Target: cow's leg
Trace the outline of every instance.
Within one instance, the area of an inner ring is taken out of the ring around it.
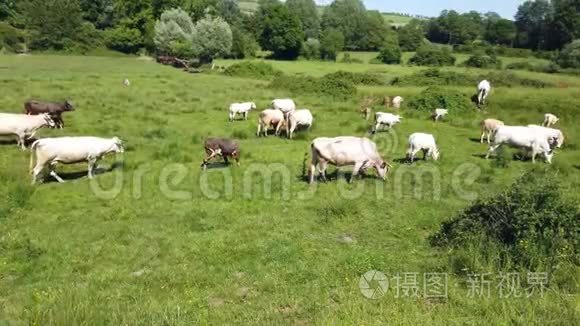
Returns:
[[[493,132],[492,130],[488,130],[487,133],[487,143],[490,144],[491,142],[491,136]]]
[[[44,163],[38,162],[37,163],[32,172],[32,183],[33,185],[36,184],[38,176],[42,173],[44,167]]]
[[[91,179],[94,177],[94,173],[95,165],[97,161],[97,159],[95,158],[89,157],[87,161],[88,165],[88,178]]]
[[[244,112],[243,114],[244,118],[244,120],[247,120],[248,116],[248,112]]]
[[[364,164],[364,162],[358,162],[354,165],[352,174],[349,182],[351,183],[353,182],[355,177],[360,173],[360,171]]]
[[[21,134],[19,135],[18,136],[18,143],[16,144],[19,144],[21,148],[21,150],[26,150],[26,146],[25,143],[26,139],[26,135],[22,134]]]
[[[484,141],[484,139],[486,135],[486,130],[484,129],[482,129],[482,133],[480,139],[480,143],[483,143]],[[488,138],[488,144],[489,142],[489,136]]]
[[[257,137],[260,137],[261,129],[262,125],[260,121],[257,128],[257,134],[256,132]]]
[[[548,164],[551,164],[552,162],[553,153],[544,152],[544,156],[545,160]]]
[[[379,129],[381,124],[379,123],[381,122],[377,122],[374,127],[372,131],[372,134],[375,134]]]
[[[281,128],[282,128],[282,122],[278,122],[277,127],[276,125],[275,135],[278,136],[279,136]]]
[[[538,153],[537,150],[533,149],[532,150],[532,154],[531,152],[532,158],[532,163],[535,163],[535,159]]]
[[[490,147],[485,157],[487,159],[489,159],[489,157],[492,153],[496,153],[494,152],[502,145],[500,144],[492,144],[494,145],[490,145]]]
[[[65,181],[59,176],[57,174],[55,170],[57,162],[52,162],[49,164],[50,174],[50,175],[54,177],[59,183],[64,183]]]
[[[326,161],[322,160],[320,160],[318,166],[319,172],[323,182],[327,182],[328,180],[326,176],[326,171],[328,164]]]

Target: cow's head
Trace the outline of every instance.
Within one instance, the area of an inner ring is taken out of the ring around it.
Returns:
[[[124,151],[124,149],[121,138],[115,137],[112,139],[113,145],[112,150],[110,151],[117,153],[123,153]]]
[[[434,148],[432,152],[432,156],[433,160],[437,161],[439,159],[440,153],[438,149],[439,148]]]
[[[64,104],[64,111],[75,111],[73,103],[67,100],[66,100]]]
[[[384,180],[386,180],[388,172],[392,166],[387,162],[382,160],[378,162],[374,166],[376,170],[378,175]]]
[[[251,109],[254,110],[257,108],[256,104],[253,102],[251,102]]]

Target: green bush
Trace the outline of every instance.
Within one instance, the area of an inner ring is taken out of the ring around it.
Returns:
[[[313,60],[320,59],[321,54],[320,50],[321,46],[320,42],[318,39],[310,38],[305,42],[303,43],[301,51],[301,56],[306,59],[309,60]]]
[[[447,47],[429,46],[423,46],[418,49],[415,55],[410,59],[409,63],[414,65],[425,66],[454,66],[456,59],[452,53]]]
[[[461,252],[466,247],[477,248],[479,256],[471,259],[490,260],[495,262],[498,269],[516,265],[529,270],[552,270],[560,263],[578,265],[579,259],[580,239],[578,235],[580,228],[580,212],[577,206],[564,200],[560,192],[557,173],[537,169],[524,174],[508,189],[493,197],[479,200],[454,218],[442,224],[440,230],[430,238],[431,245],[451,248],[453,253]],[[491,245],[499,250],[488,250]]]
[[[442,71],[436,68],[432,68],[418,72],[414,74],[395,78],[391,81],[391,85],[396,86],[425,86],[448,85],[473,85],[477,82],[476,77],[466,74],[448,71]]]
[[[343,80],[351,83],[355,85],[366,85],[375,86],[384,85],[385,81],[379,75],[370,73],[357,73],[341,71],[325,75],[323,78],[328,79],[332,79]]]
[[[557,58],[555,62],[563,68],[580,69],[580,39],[578,39],[565,46]]]
[[[400,64],[402,55],[400,46],[396,37],[392,37],[394,38],[387,39],[382,47],[381,46],[380,52],[377,58],[383,63],[388,64]]]
[[[339,61],[342,63],[349,63],[347,64],[354,63],[360,63],[360,64],[364,63],[363,61],[357,58],[352,58],[351,54],[349,53],[344,53],[344,54],[341,60]]]
[[[490,81],[492,85],[499,86],[511,87],[518,86],[540,88],[553,87],[554,85],[550,83],[539,80],[527,78],[520,77],[510,72],[499,71],[497,72],[493,72],[483,75],[481,75],[477,78],[480,80],[486,79]]]
[[[418,95],[413,97],[408,103],[408,107],[414,110],[422,112],[431,112],[437,108],[444,108],[450,110],[450,112],[467,112],[474,109],[469,97],[460,92],[450,89],[435,86],[433,87],[429,87]]]
[[[501,69],[502,67],[502,62],[496,56],[492,55],[488,56],[489,55],[474,54],[476,55],[471,56],[467,61],[463,63],[464,66],[477,68],[492,69],[490,68]]]
[[[327,77],[318,78],[307,76],[279,76],[270,83],[270,88],[286,90],[296,94],[315,94],[334,97],[337,98],[348,98],[356,95],[357,90],[354,84],[351,81],[334,78],[325,78]]]
[[[104,40],[107,47],[114,50],[126,53],[137,53],[138,50],[144,46],[144,40],[141,32],[137,29],[124,26],[120,26],[113,29],[106,30],[104,33]]]
[[[24,52],[26,48],[27,35],[24,31],[17,29],[6,23],[0,21],[0,49],[4,49],[10,52]]]
[[[526,70],[531,71],[536,67],[528,62],[515,62],[507,65],[506,65],[505,69],[510,70]]]
[[[237,27],[233,26],[232,29],[232,47],[230,57],[237,59],[251,58],[255,58],[257,53],[260,49],[259,45],[254,36],[245,32],[241,29]]]
[[[271,64],[263,62],[244,61],[230,66],[226,69],[224,73],[229,76],[249,78],[262,79],[268,80],[276,77],[282,75],[282,71],[275,70]]]

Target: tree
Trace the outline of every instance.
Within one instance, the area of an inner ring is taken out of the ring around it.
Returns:
[[[300,19],[306,38],[318,38],[320,34],[320,20],[315,2],[312,0],[287,0],[286,5],[291,13],[295,15]]]
[[[376,11],[369,11],[366,18],[367,20],[365,26],[367,30],[365,37],[360,41],[359,45],[361,49],[372,51],[376,51],[380,49],[384,44],[387,38],[387,36],[391,31],[390,27],[387,25],[383,16],[380,12]]]
[[[382,62],[386,64],[400,64],[402,55],[397,34],[393,33],[390,33],[389,37],[385,40],[383,46],[381,47],[378,59]]]
[[[453,55],[448,47],[435,46],[429,45],[424,45],[418,49],[415,55],[409,61],[411,64],[423,66],[454,66],[456,59]]]
[[[561,67],[565,68],[569,68],[580,69],[580,39],[578,39],[564,47],[563,51],[561,52],[556,61]]]
[[[435,19],[431,20],[428,26],[427,36],[430,41],[438,43],[457,44],[466,44],[471,42],[480,36],[482,27],[482,20],[480,14],[475,12],[460,15],[460,14],[453,10],[449,11],[445,10]]]
[[[321,41],[321,58],[325,60],[330,60],[335,61],[339,52],[343,50],[345,43],[345,39],[341,31],[337,29],[330,28],[323,31]]]
[[[144,43],[143,37],[140,31],[137,29],[121,25],[113,29],[105,30],[104,35],[105,43],[108,48],[118,51],[126,53],[136,53],[139,49],[143,47]]]
[[[22,5],[22,10],[27,28],[34,30],[31,48],[36,49],[52,49],[61,50],[66,48],[76,39],[78,30],[80,29],[83,21],[80,4],[78,0],[26,0]]]
[[[516,36],[516,28],[515,24],[511,21],[506,19],[499,19],[494,21],[489,21],[488,20],[484,37],[486,41],[492,44],[504,45],[509,46],[513,46],[514,41]]]
[[[580,38],[580,0],[553,0],[552,3],[553,9],[553,13],[550,19],[549,35],[547,40],[547,48],[552,49],[558,49],[575,39]]]
[[[221,17],[231,26],[241,23],[242,15],[243,15],[240,9],[236,0],[219,0],[216,5],[217,9],[217,14]]]
[[[169,9],[176,8],[181,8],[185,5],[185,0],[151,0],[151,7],[153,15],[154,18],[158,19],[162,14],[164,12]],[[90,2],[92,0],[86,0]]]
[[[198,21],[195,25],[192,37],[192,42],[194,51],[197,55],[201,63],[211,63],[214,58],[227,55],[230,53],[233,40],[232,31],[228,23],[222,17],[216,17],[206,16],[206,17]]]
[[[425,35],[423,23],[420,20],[414,19],[407,24],[398,30],[398,38],[400,47],[402,51],[407,51],[409,52],[416,51],[424,42]]]
[[[297,16],[291,13],[286,6],[280,3],[274,3],[267,6],[261,7],[259,15],[261,22],[261,33],[259,41],[263,49],[272,51],[275,58],[282,59],[296,59],[299,55],[304,35],[300,21]]]
[[[113,4],[113,0],[80,0],[80,4],[82,12],[83,19],[90,22],[100,29],[104,29],[113,26],[114,12]]]
[[[0,0],[0,21],[3,21],[13,17],[16,13],[16,2],[13,0]]]
[[[177,55],[174,50],[177,42],[183,45],[188,44],[193,48],[192,41],[194,30],[194,26],[190,16],[186,12],[179,8],[164,11],[155,25],[155,31],[154,42],[159,53],[166,54]],[[177,46],[181,49],[181,45]]]
[[[153,14],[153,8],[150,0],[114,0],[115,24],[115,29],[120,29],[115,34],[136,37],[134,30],[138,30],[140,35],[130,43],[136,44],[139,39],[141,43],[141,47],[145,47],[151,51],[155,51],[155,45],[153,40],[154,36],[154,30],[155,20]],[[125,31],[132,31],[129,34],[123,33]]]
[[[321,44],[319,40],[314,38],[310,38],[305,42],[304,42],[302,47],[301,54],[303,58],[310,60],[319,59],[320,57],[320,52]]]
[[[217,8],[217,0],[186,0],[186,4],[184,5],[184,9],[189,13],[195,23],[196,22],[202,19],[207,15],[218,15]]]
[[[533,49],[535,50],[544,48],[544,40],[545,32],[548,26],[548,17],[550,16],[551,6],[547,0],[538,0],[534,1],[527,1],[518,7],[518,10],[515,16],[515,22],[517,29],[517,35],[516,37],[518,46]]]
[[[255,57],[257,52],[259,51],[259,46],[252,34],[247,33],[240,28],[236,26],[232,26],[232,32],[233,40],[231,52],[230,54],[232,58],[239,59]]]
[[[322,27],[324,30],[331,29],[339,29],[345,40],[345,48],[351,50],[365,50],[361,43],[365,42],[368,30],[367,24],[368,22],[366,9],[361,0],[336,0],[325,9],[322,19]]]

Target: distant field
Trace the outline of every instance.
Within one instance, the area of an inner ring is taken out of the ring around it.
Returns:
[[[580,131],[577,122],[580,116],[580,77],[528,73],[532,78],[569,83],[573,87],[544,89],[494,87],[487,110],[464,116],[452,114],[440,124],[410,111],[404,104],[400,112],[405,120],[392,131],[369,135],[370,122],[360,118],[358,110],[363,96],[403,95],[408,102],[422,91],[424,87],[360,87],[358,95],[343,100],[271,89],[268,81],[229,77],[216,72],[192,74],[136,57],[117,58],[43,55],[19,56],[0,55],[0,112],[21,112],[24,100],[31,98],[50,100],[71,99],[78,109],[65,115],[65,130],[39,130],[37,137],[73,135],[120,136],[128,149],[122,156],[105,158],[101,165],[106,169],[91,182],[86,177],[86,164],[56,167],[69,182],[30,186],[29,155],[7,140],[0,145],[0,325],[207,325],[220,324],[287,325],[421,325],[535,324],[578,325],[578,293],[552,287],[541,296],[500,298],[494,287],[489,297],[470,297],[462,262],[451,262],[446,251],[431,247],[427,239],[447,220],[471,205],[473,198],[490,196],[506,188],[524,172],[548,165],[511,159],[508,168],[494,168],[491,161],[482,158],[488,147],[479,143],[479,121],[486,117],[500,118],[510,124],[540,123],[546,111],[560,116],[559,126],[566,135],[566,145],[557,151],[551,168],[559,173],[562,192],[577,203],[579,196]],[[331,182],[309,186],[304,179],[312,138],[342,135],[366,136],[377,142],[380,153],[394,165],[386,182],[375,178],[373,172],[351,184],[331,166]],[[270,106],[273,98],[293,97],[299,106],[312,109],[315,117],[314,127],[291,141],[283,137],[255,137],[258,111]],[[267,61],[287,74],[321,75],[338,70],[381,73],[388,77],[417,72],[419,67],[296,61]],[[202,141],[209,136],[237,138],[241,145],[241,167],[216,165],[204,172],[199,168],[204,154]],[[404,164],[408,136],[416,131],[434,133],[442,154],[440,161],[420,161],[413,165]],[[374,269],[388,274],[390,285],[384,296],[371,301],[361,294],[361,275]],[[424,274],[444,273],[449,277],[447,298],[424,297]],[[259,109],[250,113],[249,121],[228,122],[227,112],[230,102],[255,101]],[[406,272],[418,276],[418,297],[398,295],[396,277]],[[475,87],[448,87],[470,95]],[[230,65],[240,61],[218,60],[219,65]],[[461,68],[445,68],[476,73],[482,72]],[[124,78],[131,80],[131,87],[121,85]],[[480,174],[461,174],[466,168]],[[473,270],[478,273],[499,271]]]
[[[396,25],[401,26],[408,24],[413,18],[413,17],[406,16],[393,14],[383,14],[384,17],[386,22],[392,24]]]

